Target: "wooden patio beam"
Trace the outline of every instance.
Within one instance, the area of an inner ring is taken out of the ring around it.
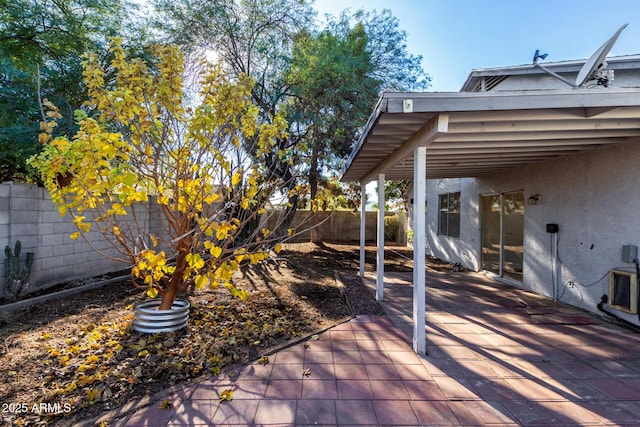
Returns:
[[[441,113],[432,120],[427,123],[414,134],[402,145],[378,164],[378,165],[367,173],[360,181],[363,184],[370,182],[399,162],[413,153],[415,148],[422,146],[424,147],[429,145],[440,136],[448,132],[449,114],[445,113]]]

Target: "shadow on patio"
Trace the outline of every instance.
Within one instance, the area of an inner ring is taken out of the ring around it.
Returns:
[[[640,417],[640,334],[608,323],[594,315],[556,303],[549,299],[493,280],[479,273],[428,272],[426,287],[426,318],[427,352],[423,362],[442,394],[441,410],[448,408],[462,424],[476,424],[476,418],[490,424],[551,425],[574,425],[639,424]],[[386,273],[383,308],[408,339],[412,340],[412,273]],[[368,275],[364,281],[375,292],[375,275]]]

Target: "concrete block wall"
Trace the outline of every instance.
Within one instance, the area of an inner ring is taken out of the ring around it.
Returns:
[[[69,237],[76,229],[69,216],[61,217],[51,201],[47,191],[35,185],[21,183],[5,182],[0,185],[0,250],[7,245],[13,250],[16,241],[20,240],[22,244],[20,265],[23,265],[27,252],[34,252],[34,260],[29,281],[29,292],[34,292],[68,281],[96,276],[125,269],[128,265],[105,257],[93,250],[91,246],[81,238],[73,240]],[[358,241],[360,237],[360,212],[326,212],[320,213],[320,221],[325,220],[320,227],[322,239],[329,241]],[[152,201],[147,208],[140,205],[135,207],[138,231],[150,247],[149,234],[153,233],[162,240],[162,219],[157,205]],[[93,231],[86,234],[92,246],[104,252],[117,256],[115,251],[99,232]],[[366,212],[366,241],[376,241],[377,212]],[[4,251],[2,253],[0,267],[0,298],[4,297],[4,284],[6,280]],[[298,212],[292,226],[308,227],[308,212]],[[296,237],[296,241],[308,241],[311,235],[308,231]],[[402,216],[401,225],[398,235],[405,239]],[[268,221],[264,226],[271,228]]]
[[[73,240],[68,236],[76,230],[69,216],[61,217],[51,201],[46,190],[35,185],[21,183],[5,182],[0,185],[0,245],[2,249],[8,244],[13,251],[16,240],[20,240],[22,244],[20,262],[22,266],[27,252],[34,252],[34,260],[29,281],[29,292],[34,292],[67,281],[95,276],[124,269],[127,265],[104,257],[96,252],[81,238]],[[114,250],[99,232],[89,232],[87,237],[95,247],[105,252],[115,254]],[[4,296],[5,271],[4,252],[0,266],[0,276],[1,284],[0,297]],[[148,225],[149,221],[142,217],[141,223]]]
[[[332,212],[318,212],[318,216],[320,235],[322,240],[329,241],[358,242],[360,238],[360,212],[340,211]],[[302,231],[310,227],[309,215],[309,211],[297,211],[291,226],[301,233],[289,241],[296,242],[310,241],[310,231]],[[367,241],[375,241],[377,237],[377,211],[366,212],[365,227],[365,237]],[[276,218],[279,218],[280,213],[269,212],[264,220],[262,226],[272,230],[276,223]],[[406,243],[406,234],[405,229],[406,223],[405,216],[401,215],[399,229],[397,234],[398,238],[398,243]]]

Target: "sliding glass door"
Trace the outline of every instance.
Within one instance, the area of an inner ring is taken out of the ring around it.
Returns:
[[[482,235],[482,269],[495,273],[502,277],[506,277],[522,282],[523,252],[524,210],[524,193],[520,191],[481,197]]]

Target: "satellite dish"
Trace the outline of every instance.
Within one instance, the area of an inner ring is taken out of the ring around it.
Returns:
[[[629,24],[623,24],[616,32],[613,36],[602,45],[599,49],[595,51],[582,67],[576,79],[575,83],[576,87],[581,87],[589,81],[599,78],[600,72],[606,68],[606,64],[605,59],[608,54],[617,40],[620,34]]]
[[[607,72],[605,59],[608,54],[617,40],[620,34],[629,24],[624,24],[617,30],[615,34],[604,43],[600,48],[595,51],[585,63],[578,74],[575,83],[550,70],[538,63],[538,59],[545,59],[548,54],[540,55],[537,49],[533,59],[533,66],[541,69],[552,76],[575,88],[584,87],[590,81],[598,79],[598,84],[607,87],[612,77],[612,73]]]

